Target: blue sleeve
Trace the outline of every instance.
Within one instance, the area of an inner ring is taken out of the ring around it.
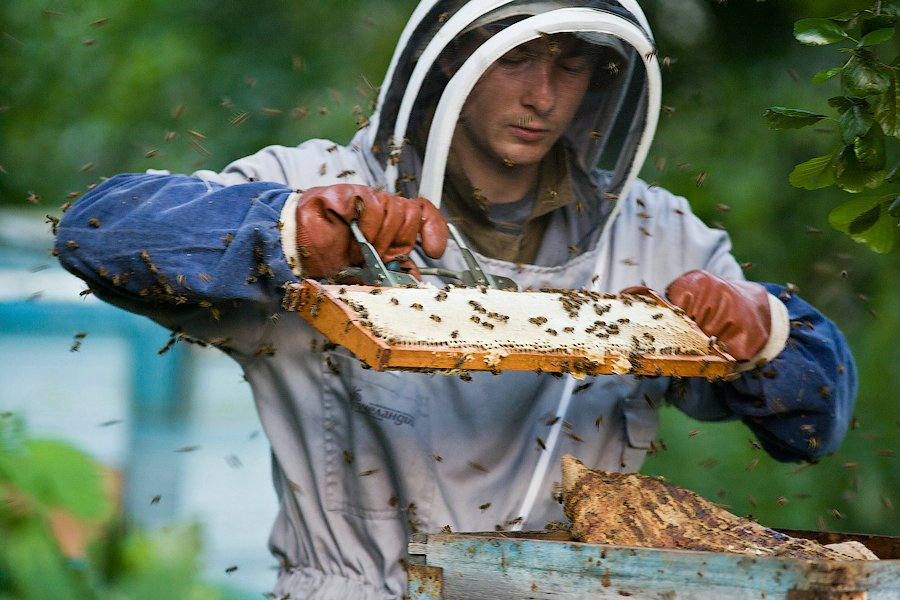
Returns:
[[[121,174],[108,180],[84,196],[65,213],[59,225],[55,248],[64,267],[86,281],[98,296],[129,310],[156,317],[163,311],[197,306],[213,310],[216,304],[235,300],[280,305],[283,283],[297,279],[287,264],[281,246],[280,211],[293,190],[281,184],[257,182],[226,186],[183,175]]]
[[[857,394],[857,374],[855,364],[846,341],[835,325],[809,304],[779,285],[763,284],[771,294],[782,299],[787,307],[792,326],[785,349],[767,365],[746,372],[732,382],[707,382],[701,379],[675,381],[670,390],[670,399],[689,415],[702,420],[720,420],[739,418],[754,432],[763,448],[776,459],[782,461],[815,460],[836,450],[846,434]]]

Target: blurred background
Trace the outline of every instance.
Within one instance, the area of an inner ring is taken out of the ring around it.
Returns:
[[[120,172],[216,170],[271,143],[291,146],[317,136],[345,143],[356,130],[359,111],[368,114],[400,31],[416,2],[408,0],[283,1],[225,2],[58,0],[52,2],[0,2],[0,357],[0,414],[23,421],[31,438],[64,440],[106,468],[112,495],[130,520],[149,532],[194,523],[200,577],[222,593],[255,598],[271,588],[277,571],[264,545],[276,507],[269,476],[269,450],[239,368],[216,351],[178,344],[160,355],[170,338],[165,330],[79,293],[85,285],[62,271],[48,252],[53,240],[46,220],[103,178]],[[661,475],[770,526],[900,535],[898,440],[900,433],[900,252],[879,256],[828,227],[827,213],[844,199],[835,189],[811,192],[790,187],[786,177],[796,163],[824,153],[834,134],[826,127],[776,132],[767,128],[762,111],[772,104],[827,112],[825,99],[837,92],[837,82],[812,85],[810,75],[839,61],[836,49],[803,47],[792,38],[792,23],[803,16],[824,16],[868,3],[843,0],[730,1],[722,0],[643,1],[663,58],[664,108],[656,141],[641,176],[688,198],[704,221],[731,233],[735,254],[751,279],[791,284],[842,328],[856,354],[861,384],[852,428],[839,452],[814,465],[778,464],[750,444],[751,434],[740,424],[700,424],[664,407],[658,452],[647,458],[643,472]]]

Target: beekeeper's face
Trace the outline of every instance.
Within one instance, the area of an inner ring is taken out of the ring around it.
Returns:
[[[456,151],[475,153],[480,159],[508,167],[517,165],[526,166],[540,162],[566,129],[576,112],[591,81],[595,61],[587,51],[587,45],[570,35],[556,35],[530,41],[512,50],[499,59],[483,75],[466,100],[453,140]]]

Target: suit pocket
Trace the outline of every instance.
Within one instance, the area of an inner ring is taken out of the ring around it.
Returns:
[[[415,511],[430,506],[434,491],[431,454],[431,435],[427,403],[413,378],[396,374],[362,370],[355,359],[347,359],[347,368],[352,370],[348,394],[325,397],[326,439],[326,505],[329,510],[343,512],[367,519],[392,519],[405,512],[411,520],[415,521]]]

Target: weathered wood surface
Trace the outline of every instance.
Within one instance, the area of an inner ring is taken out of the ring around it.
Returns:
[[[900,559],[844,562],[773,557],[752,557],[739,554],[584,544],[560,540],[561,534],[547,535],[540,532],[527,532],[516,535],[497,533],[463,534],[429,534],[416,540],[425,547],[426,565],[442,568],[443,599],[494,600],[534,598],[577,598],[661,600],[691,599],[704,600],[778,598],[796,600],[829,599],[897,600],[900,596]],[[435,597],[416,595],[421,583],[416,573],[411,571],[409,592],[413,600]]]
[[[569,454],[562,457],[563,471],[563,491],[565,511],[571,522],[573,538],[590,543],[741,553],[752,556],[785,556],[808,559],[847,560],[855,557],[806,539],[790,537],[745,518],[734,515],[694,492],[659,479],[635,473],[621,473],[592,470]]]
[[[603,355],[585,353],[576,348],[565,348],[566,336],[561,330],[553,335],[547,334],[547,349],[487,348],[472,344],[458,344],[448,337],[438,344],[394,343],[376,334],[371,323],[345,302],[340,293],[341,289],[348,291],[373,290],[373,287],[324,285],[312,280],[306,280],[300,284],[290,286],[284,298],[284,309],[296,312],[331,341],[347,348],[368,365],[377,370],[441,370],[454,372],[486,370],[528,370],[571,373],[578,378],[590,375],[621,373],[670,376],[698,376],[713,379],[725,377],[733,372],[737,363],[714,344],[703,342],[706,353],[686,354],[623,353],[619,351]],[[704,339],[708,339],[693,323],[682,318],[688,328]],[[434,289],[413,290],[403,289],[404,295],[419,290],[428,298],[435,295]],[[420,326],[426,329],[437,327],[436,323]],[[527,302],[529,294],[522,292],[522,302]],[[460,321],[465,322],[468,317],[462,316]],[[445,316],[445,324],[452,321]]]

